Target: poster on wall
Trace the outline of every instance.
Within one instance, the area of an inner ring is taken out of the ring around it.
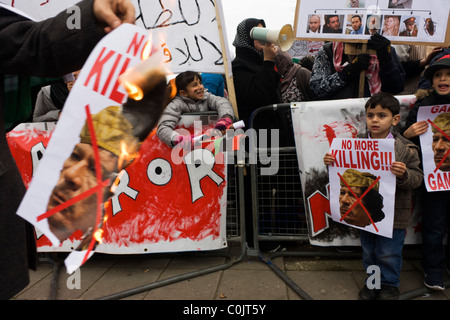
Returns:
[[[335,41],[362,42],[369,39],[372,34],[378,33],[386,37],[394,43],[420,43],[431,45],[450,43],[450,35],[446,34],[448,29],[450,2],[446,0],[430,0],[426,1],[416,0],[325,0],[321,1],[307,0],[298,0],[295,19],[295,35],[297,39],[318,39]]]
[[[385,237],[392,238],[394,215],[394,203],[396,184],[396,176],[390,171],[391,163],[395,161],[394,146],[394,139],[352,139],[334,138],[329,151],[334,157],[335,161],[333,165],[328,166],[330,189],[330,207],[332,219],[337,222]]]
[[[291,108],[297,154],[298,159],[309,238],[311,245],[330,246],[360,245],[359,236],[359,229],[333,220],[330,205],[330,187],[329,174],[326,166],[323,162],[323,157],[330,149],[332,143],[335,138],[352,139],[366,132],[365,113],[364,106],[368,98],[350,99],[327,101],[316,101],[295,103],[291,104]],[[407,232],[405,243],[411,244],[420,243],[420,208],[416,201],[412,206],[413,212]],[[403,96],[396,96],[401,106],[402,123],[410,107],[415,103],[416,98],[413,94]]]
[[[152,34],[154,45],[160,47],[164,52],[169,69],[173,74],[189,70],[200,72],[207,72],[224,74],[224,61],[222,51],[222,45],[225,47],[226,53],[230,57],[224,22],[221,1],[199,0],[194,1],[188,0],[171,1],[149,0],[132,0],[136,11],[136,19],[135,24]],[[79,28],[80,11],[75,6],[79,0],[0,0],[4,4],[20,10],[35,20],[40,21],[53,16],[65,9],[70,17],[67,24],[68,28]],[[219,32],[215,5],[217,5],[218,13],[222,17],[221,22],[222,35],[224,39],[223,44]],[[231,64],[228,69],[231,70]]]
[[[438,105],[434,106],[423,106],[418,109],[417,121],[424,121],[428,123],[428,129],[424,134],[420,135],[421,150],[425,184],[428,191],[433,192],[450,190],[450,106],[446,105]]]

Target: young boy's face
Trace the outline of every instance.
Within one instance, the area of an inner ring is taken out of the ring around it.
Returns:
[[[382,108],[381,105],[377,105],[374,107],[368,107],[366,111],[366,121],[367,127],[370,133],[372,138],[381,139],[386,138],[390,131],[391,127],[397,125],[400,119],[400,115],[393,116],[392,112],[386,108]]]
[[[436,71],[433,76],[433,87],[439,95],[446,95],[450,94],[450,68],[443,68]]]
[[[198,77],[195,77],[194,80],[187,85],[186,90],[180,90],[180,94],[188,97],[195,101],[198,101],[204,98],[204,87],[201,81]]]

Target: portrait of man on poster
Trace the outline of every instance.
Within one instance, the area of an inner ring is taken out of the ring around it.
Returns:
[[[418,33],[418,30],[415,17],[409,17],[403,21],[405,27],[404,28],[400,33],[399,35],[402,36],[417,37]]]
[[[119,158],[122,152],[122,145],[126,145],[127,153],[137,152],[139,145],[139,141],[133,134],[133,125],[122,115],[120,106],[113,106],[104,109],[92,116],[92,122],[95,133],[101,169],[101,181],[113,180],[102,188],[103,197],[102,202],[109,198],[110,192],[110,186],[114,181],[119,168]],[[93,144],[87,121],[80,133],[80,142],[76,144],[71,154],[65,161],[58,180],[50,196],[47,206],[48,211],[95,188],[98,184]],[[98,192],[94,193],[47,217],[50,230],[61,242],[70,237],[75,231],[79,230],[86,236],[94,230],[97,212]]]
[[[325,15],[325,24],[323,28],[323,33],[342,33],[341,22],[340,20],[342,20],[342,16],[332,14],[334,15]]]
[[[449,152],[450,146],[450,113],[441,113],[435,118],[433,122],[440,130],[431,125],[431,128],[433,135],[431,144],[434,156],[434,162],[436,166],[440,170],[445,172],[450,171],[450,156]]]
[[[320,33],[321,22],[321,18],[320,16],[316,14],[311,14],[313,15],[309,15],[307,30],[308,33]]]

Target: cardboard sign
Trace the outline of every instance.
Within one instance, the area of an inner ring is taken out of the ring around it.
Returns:
[[[446,0],[430,0],[426,1],[416,0],[325,0],[321,1],[307,0],[298,0],[295,19],[295,34],[297,39],[304,40],[323,40],[353,42],[366,42],[372,34],[378,33],[386,37],[394,43],[431,45],[448,44],[450,40],[450,34],[448,34],[450,2]],[[354,22],[354,18],[359,21]]]

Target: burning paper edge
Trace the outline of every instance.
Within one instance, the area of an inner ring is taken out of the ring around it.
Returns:
[[[86,255],[88,250],[85,250],[81,251],[72,251],[67,257],[64,262],[66,267],[67,273],[71,274],[77,270],[83,263],[83,261]],[[85,260],[88,260],[94,253],[93,249],[89,254],[88,259]]]
[[[128,97],[136,100],[140,100],[144,97],[144,92],[151,90],[158,82],[162,75],[165,77],[169,72],[164,65],[164,56],[162,50],[157,49],[142,56],[142,61],[132,67],[128,68],[124,73],[119,76],[118,80],[128,93]],[[151,39],[146,43],[146,48],[151,47]]]

